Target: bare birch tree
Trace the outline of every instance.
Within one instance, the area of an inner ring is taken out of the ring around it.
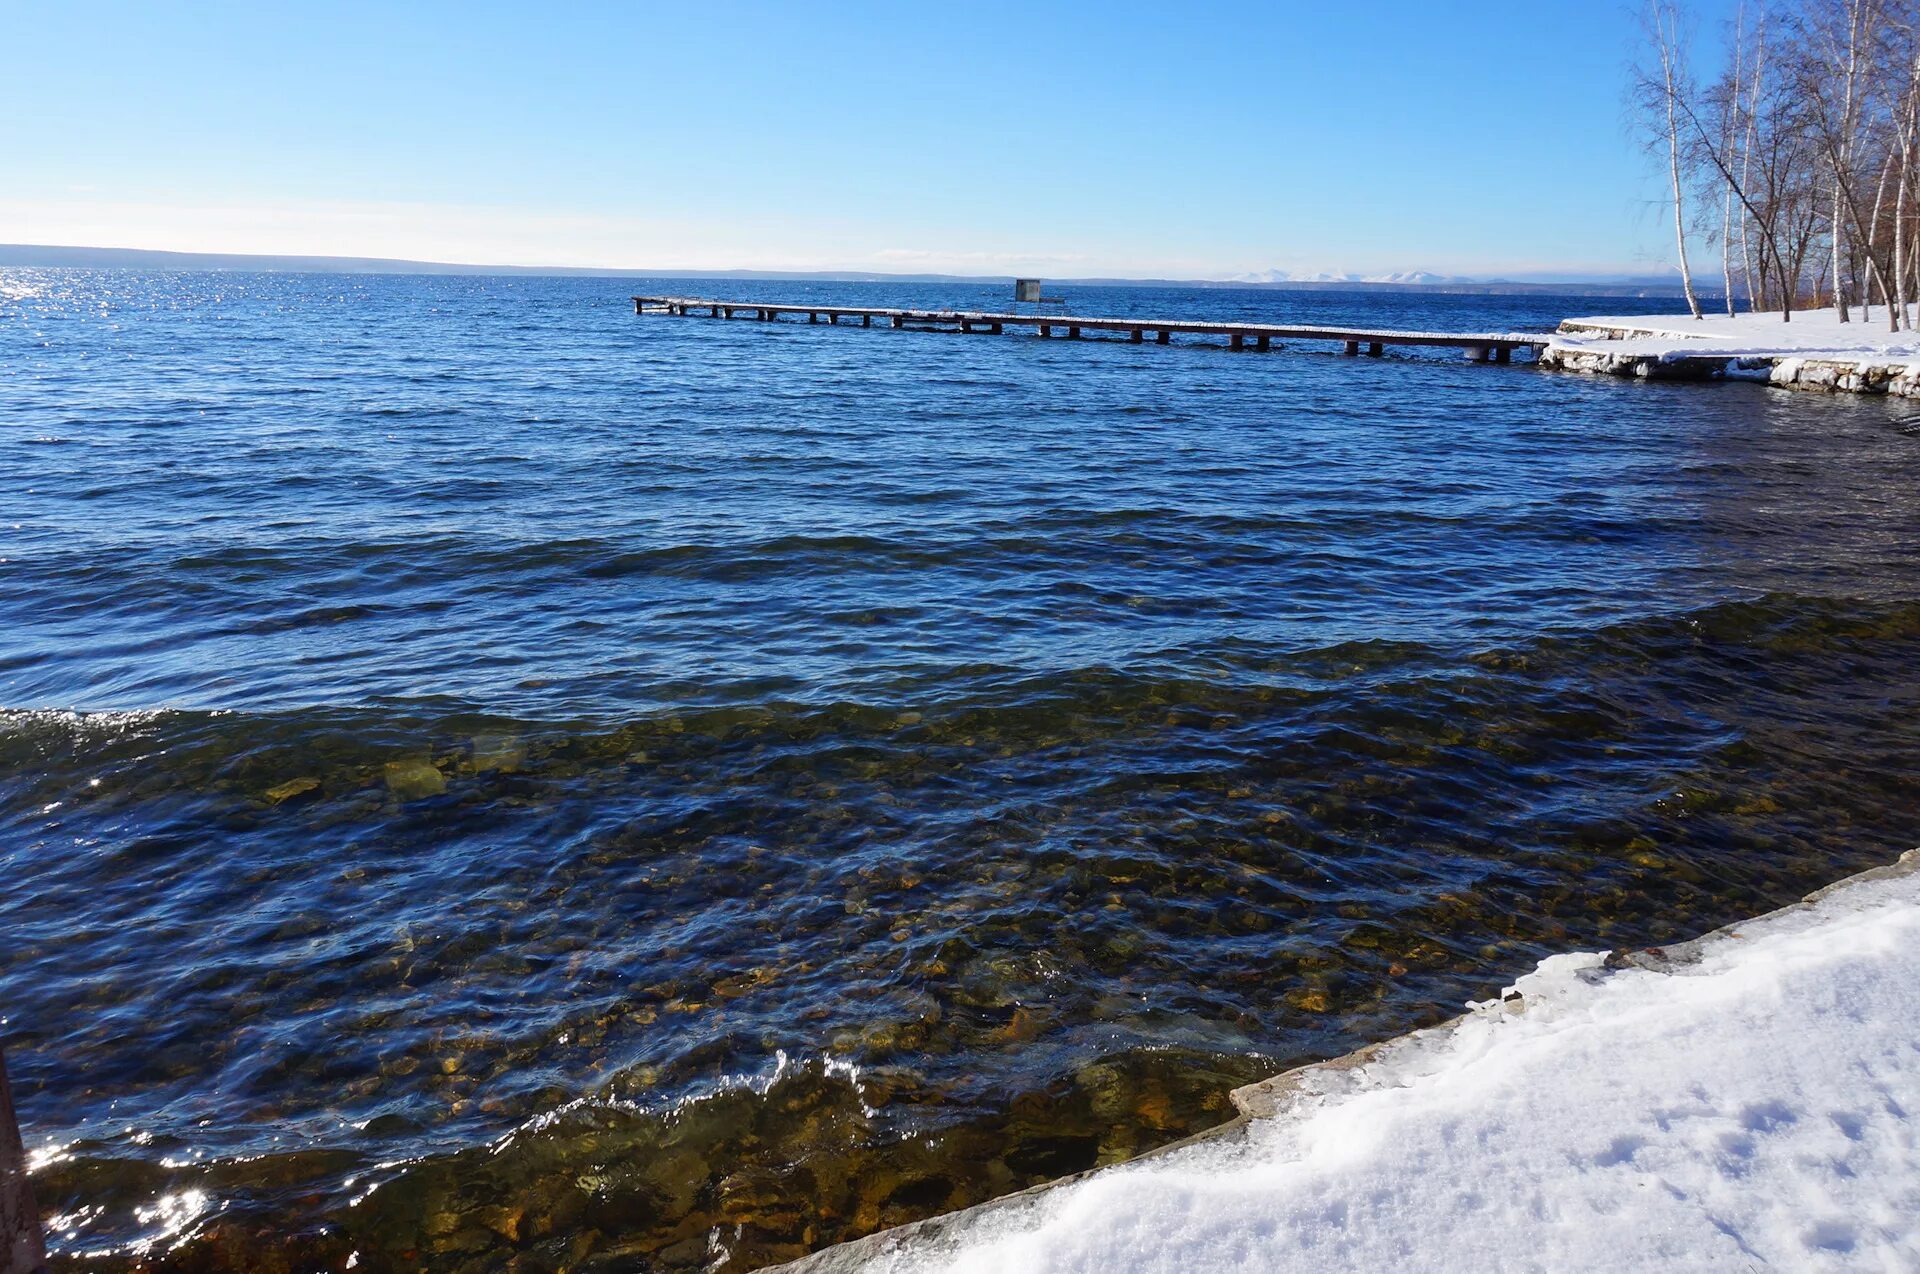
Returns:
[[[1677,259],[1685,296],[1694,319],[1703,317],[1691,274],[1687,248],[1686,185],[1683,175],[1681,128],[1682,101],[1688,90],[1679,14],[1675,0],[1648,0],[1645,20],[1655,60],[1654,65],[1637,70],[1634,97],[1651,134],[1653,146],[1664,146],[1669,172],[1669,197],[1672,205]]]
[[[1702,314],[1688,259],[1693,237],[1718,245],[1728,314],[1736,312],[1735,289],[1745,290],[1749,309],[1773,311],[1789,322],[1796,311],[1831,301],[1836,321],[1870,320],[1876,295],[1893,329],[1913,327],[1920,293],[1920,15],[1920,0],[1745,0],[1730,25],[1724,65],[1701,86],[1692,77],[1679,0],[1649,0],[1645,13],[1646,56],[1632,74],[1639,132],[1665,172],[1672,202],[1675,252],[1690,310]],[[1689,205],[1719,207],[1718,224],[1689,224]]]

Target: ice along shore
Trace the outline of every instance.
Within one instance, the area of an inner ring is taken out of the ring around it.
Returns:
[[[1843,324],[1832,309],[1796,312],[1789,323],[1777,312],[1710,316],[1697,320],[1681,315],[1576,318],[1563,321],[1538,360],[1540,367],[1574,372],[1682,380],[1740,379],[1794,389],[1920,397],[1920,332],[1888,330],[1887,310],[1878,307]]]
[[[930,1271],[1026,1271],[1375,1270],[1914,1269],[1920,1261],[1920,849],[1766,915],[1663,950],[1553,956],[1502,993],[1453,1021],[1235,1091],[1235,1121],[1142,1159],[845,1244],[780,1268],[791,1274]]]

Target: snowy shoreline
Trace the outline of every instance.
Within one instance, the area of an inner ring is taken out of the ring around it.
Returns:
[[[1565,320],[1538,360],[1547,369],[1654,379],[1697,380],[1733,379],[1761,382],[1783,388],[1920,397],[1920,333],[1887,330],[1887,310],[1875,308],[1870,319],[1857,316],[1843,325],[1832,309],[1798,312],[1786,323],[1777,312],[1712,315],[1699,320],[1673,315],[1595,317]]]
[[[1237,1120],[1142,1158],[842,1245],[778,1268],[793,1274],[930,1271],[1261,1270],[1417,1269],[1914,1269],[1920,1258],[1920,849],[1770,913],[1661,950],[1557,955],[1460,1018],[1236,1090]]]

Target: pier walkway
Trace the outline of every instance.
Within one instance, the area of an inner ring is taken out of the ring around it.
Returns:
[[[1341,345],[1343,354],[1379,356],[1388,345],[1458,348],[1472,361],[1508,363],[1516,349],[1535,354],[1551,341],[1545,333],[1449,333],[1276,324],[1079,316],[1051,313],[1008,313],[839,306],[663,296],[634,296],[635,314],[652,313],[772,322],[803,315],[809,323],[857,322],[867,328],[877,321],[894,328],[951,329],[959,332],[1001,334],[1010,328],[1035,330],[1040,337],[1081,338],[1084,332],[1112,332],[1133,343],[1142,343],[1151,332],[1156,343],[1169,344],[1174,334],[1224,338],[1229,348],[1267,350],[1289,341],[1329,342]]]

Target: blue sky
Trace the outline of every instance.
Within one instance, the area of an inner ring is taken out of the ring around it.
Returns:
[[[1667,258],[1656,171],[1627,134],[1622,84],[1634,37],[1629,9],[1609,3],[1461,4],[872,3],[472,4],[23,4],[0,0],[10,57],[0,84],[0,241],[622,267],[862,269],[1225,277],[1262,270],[1659,273]],[[1719,22],[1719,3],[1700,6],[1703,29]]]

